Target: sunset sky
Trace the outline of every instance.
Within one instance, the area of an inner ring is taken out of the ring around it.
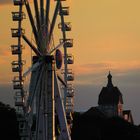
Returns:
[[[85,1],[79,0],[67,0],[64,4],[65,6],[70,5],[70,16],[66,20],[72,22],[72,32],[70,33],[70,37],[74,38],[74,46],[71,51],[75,57],[75,63],[73,67],[75,72],[75,110],[80,111],[84,111],[88,109],[92,106],[96,106],[97,104],[98,96],[103,86],[106,86],[107,82],[107,76],[109,71],[111,71],[113,77],[113,81],[114,85],[118,87],[123,94],[124,104],[124,109],[131,109],[136,124],[140,124],[140,109],[139,111],[140,101],[140,7],[140,0],[89,0]],[[0,0],[0,62],[1,66],[0,71],[0,100],[6,103],[13,104],[13,99],[14,93],[12,89],[12,81],[13,75],[11,71],[11,62],[16,58],[11,55],[10,49],[10,45],[16,43],[11,37],[10,27],[11,28],[17,27],[13,22],[11,16],[11,12],[16,10],[14,6],[11,3],[12,0]],[[25,56],[30,56],[30,52],[27,46],[25,52]],[[28,17],[24,23],[24,27],[27,28],[27,23]],[[30,31],[28,28],[27,35],[32,36]],[[26,68],[28,68],[30,64],[27,62]]]

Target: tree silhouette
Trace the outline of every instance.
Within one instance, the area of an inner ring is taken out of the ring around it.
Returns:
[[[118,140],[122,139],[124,140],[128,139],[135,140],[140,140],[140,127],[132,124],[119,117],[115,117],[109,118],[103,115],[99,110],[90,108],[86,113],[80,114],[78,113],[74,114],[73,126],[72,131],[72,140]]]
[[[10,105],[7,105],[1,102],[0,103],[0,139],[7,140],[19,140],[18,130],[18,126],[17,122],[15,109],[10,107]]]

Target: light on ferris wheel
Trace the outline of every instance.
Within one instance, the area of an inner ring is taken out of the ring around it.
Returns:
[[[61,52],[58,48],[55,53],[56,66],[58,70],[59,69],[60,69],[62,65],[62,61],[63,57]]]

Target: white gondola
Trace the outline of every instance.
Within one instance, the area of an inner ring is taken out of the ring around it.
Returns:
[[[74,97],[74,90],[73,89],[71,90],[67,90],[67,97]]]
[[[74,64],[74,56],[70,54],[68,55],[67,56],[67,64]]]
[[[24,19],[25,19],[26,15],[25,17],[25,13],[21,12],[23,13],[17,12],[12,12],[12,15],[13,21],[20,21]]]
[[[67,80],[69,81],[73,81],[74,79],[74,73],[68,73],[67,76]]]
[[[24,106],[24,99],[20,96],[16,96],[15,99],[15,106]]]
[[[25,33],[25,30],[23,29],[20,30],[18,29],[13,28],[11,29],[12,37],[19,37]]]
[[[14,5],[16,6],[23,5],[24,4],[24,0],[13,0]]]
[[[67,85],[67,89],[74,89],[74,85],[72,83],[68,83]],[[71,69],[71,71],[72,71],[72,70]]]
[[[13,89],[22,89],[23,87],[24,86],[20,84],[20,81],[12,81],[14,82],[13,87]]]
[[[71,105],[69,104],[74,105],[73,99],[74,101],[74,99],[70,97],[67,97],[67,102],[68,100],[67,105]]]
[[[66,116],[68,121],[72,121],[73,120],[72,113],[70,111],[66,113]]]
[[[57,1],[67,1],[65,0],[54,0]]]
[[[64,44],[65,47],[69,48],[73,47],[73,39],[67,39],[65,43]]]
[[[58,24],[58,28],[62,30],[63,31],[71,31],[71,27],[72,29],[71,24],[70,22],[65,22],[63,26],[62,23],[60,23]]]
[[[62,7],[62,10],[60,11],[60,15],[66,16],[69,15],[69,7]]]
[[[74,105],[71,101],[71,103],[67,103],[66,110],[67,113],[73,112],[74,108],[73,110],[74,106]]]
[[[11,45],[11,49],[12,55],[17,55],[22,53],[22,47],[23,49],[22,45],[20,45],[20,49],[18,45]]]
[[[25,62],[23,59],[21,62],[17,61],[14,61],[10,64],[12,64],[12,71],[15,72],[20,72],[22,70],[22,66],[26,63]]]
[[[12,71],[15,72],[19,72],[21,70],[20,65],[21,64],[17,61],[14,61],[10,64],[12,64]]]
[[[66,40],[60,39],[60,43],[64,42],[65,40],[64,46],[67,48],[72,48],[73,46],[73,39],[64,39]]]
[[[67,97],[74,97],[74,88],[73,84],[69,83],[71,84],[67,84]]]
[[[24,82],[23,78],[21,79],[18,77],[20,76],[15,76],[13,80],[13,88],[16,89],[22,89],[23,87],[23,80]]]
[[[74,79],[74,71],[73,73],[72,69],[68,69],[67,72],[67,81],[73,81]],[[65,72],[63,68],[61,71],[62,74],[65,74]]]
[[[28,132],[27,131],[26,124],[23,120],[23,122],[20,122],[19,127],[19,131],[20,129],[19,134],[22,138],[23,137],[28,137]],[[23,138],[23,140],[24,140],[24,139]]]

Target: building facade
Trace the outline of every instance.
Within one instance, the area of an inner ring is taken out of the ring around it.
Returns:
[[[130,122],[133,123],[132,114],[131,116],[131,112],[129,109],[129,113],[124,110],[123,109],[123,98],[122,94],[119,89],[119,88],[113,85],[112,80],[112,76],[110,72],[109,73],[107,77],[108,80],[107,85],[106,87],[103,87],[99,95],[98,102],[98,109],[102,112],[108,117],[118,116],[121,117]],[[129,117],[130,116],[132,117]]]

